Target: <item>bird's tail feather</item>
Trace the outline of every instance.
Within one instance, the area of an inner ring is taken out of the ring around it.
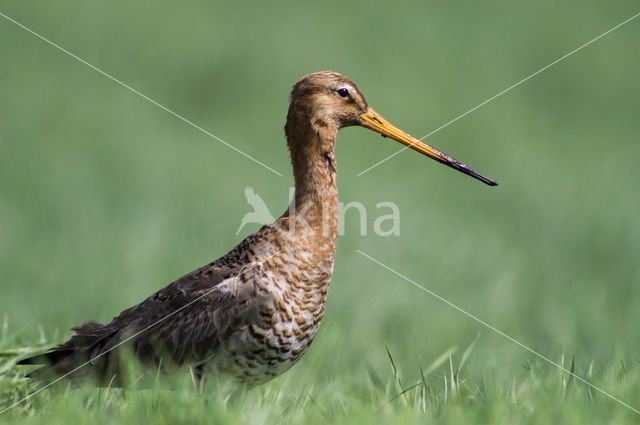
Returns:
[[[17,362],[18,365],[43,365],[24,376],[30,379],[44,381],[64,376],[73,380],[78,380],[92,375],[99,378],[103,378],[105,366],[109,364],[109,353],[100,354],[99,361],[93,361],[108,343],[116,332],[104,325],[94,322],[88,322],[74,329],[75,335],[66,342],[45,353],[23,359]],[[88,362],[86,367],[78,368]]]

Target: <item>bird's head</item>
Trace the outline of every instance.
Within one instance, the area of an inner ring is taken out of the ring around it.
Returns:
[[[358,124],[360,116],[368,110],[368,105],[362,94],[350,79],[340,74],[330,71],[319,71],[306,76],[295,84],[291,93],[289,114],[299,115],[316,125],[333,127],[337,129]]]
[[[295,84],[291,93],[286,130],[288,138],[295,130],[294,123],[308,123],[319,133],[335,135],[340,128],[357,125],[367,128],[399,142],[406,146],[442,163],[492,186],[498,185],[497,183],[456,160],[408,134],[391,124],[369,106],[363,95],[354,83],[348,78],[338,73],[330,71],[319,71],[307,75]]]

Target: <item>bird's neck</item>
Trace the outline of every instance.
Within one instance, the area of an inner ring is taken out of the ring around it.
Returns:
[[[339,128],[334,128],[321,122],[310,122],[306,120],[291,123],[289,119],[285,128],[292,162],[295,185],[295,194],[288,211],[288,215],[307,226],[313,235],[334,251],[338,230],[338,198],[336,182],[337,169],[334,155],[335,139]]]

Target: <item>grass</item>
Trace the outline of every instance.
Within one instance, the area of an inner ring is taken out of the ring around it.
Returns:
[[[0,404],[4,406],[35,389],[13,363],[22,356],[65,340],[71,327],[89,319],[104,321],[181,275],[225,253],[254,227],[235,235],[241,217],[249,210],[242,191],[251,185],[275,214],[285,209],[292,180],[282,131],[290,85],[307,72],[330,68],[351,76],[376,110],[405,130],[420,137],[638,12],[636,2],[544,1],[528,4],[512,2],[424,2],[402,6],[367,2],[279,3],[268,8],[242,3],[140,1],[125,5],[67,0],[55,3],[8,2],[0,10],[284,174],[282,178],[259,166],[8,22],[0,18],[0,311],[5,318],[0,345]],[[312,348],[293,369],[274,381],[246,393],[214,379],[203,392],[194,391],[189,374],[162,378],[150,389],[92,389],[56,385],[0,416],[0,423],[245,422],[252,423],[637,423],[638,415],[356,253],[359,249],[636,408],[640,408],[640,332],[640,262],[638,109],[638,21],[633,21],[428,138],[431,144],[501,183],[492,189],[408,151],[357,178],[357,174],[401,147],[361,128],[341,131],[336,151],[341,202],[359,201],[368,209],[368,236],[360,236],[356,214],[345,217],[345,235],[340,237],[325,318]],[[400,236],[380,237],[371,232],[378,202],[393,201],[401,212]]]
[[[419,363],[403,371],[387,347],[388,366],[380,370],[366,364],[350,378],[326,376],[318,381],[305,376],[295,382],[286,375],[273,383],[247,391],[222,380],[208,380],[202,388],[196,389],[188,373],[175,376],[151,376],[151,386],[134,384],[124,389],[110,388],[72,387],[65,383],[57,383],[50,389],[37,393],[5,414],[3,418],[8,423],[37,423],[44,417],[50,418],[50,424],[76,420],[86,423],[127,423],[143,419],[161,424],[204,422],[224,423],[240,421],[253,424],[298,423],[411,423],[429,420],[438,423],[457,423],[461,420],[495,423],[545,423],[554,422],[587,423],[596,422],[635,423],[638,417],[630,410],[624,409],[597,391],[576,381],[571,374],[549,367],[537,359],[531,359],[516,370],[506,371],[498,364],[483,368],[480,374],[464,365],[473,357],[473,348],[480,339],[480,335],[460,354],[454,346],[446,350],[426,367]],[[640,382],[638,361],[613,365],[592,361],[580,368],[572,357],[569,366],[563,355],[559,362],[573,373],[619,391],[636,387]],[[3,339],[0,390],[1,406],[9,406],[41,386],[24,379],[23,373],[12,366],[15,359],[43,346],[24,347],[20,350],[8,350]],[[500,381],[509,376],[509,386]]]

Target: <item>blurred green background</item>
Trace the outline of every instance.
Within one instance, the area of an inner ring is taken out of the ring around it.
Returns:
[[[69,335],[67,328],[89,319],[105,320],[183,274],[225,253],[257,226],[248,226],[236,237],[241,216],[250,210],[242,191],[250,184],[276,215],[285,209],[292,180],[283,131],[290,88],[303,74],[329,68],[352,78],[378,113],[419,138],[638,12],[638,1],[442,2],[280,2],[62,1],[54,2],[1,2],[0,11],[285,175],[281,177],[263,168],[1,17],[0,23],[0,311],[22,341],[38,341],[40,326],[48,335],[60,329],[59,342]],[[369,209],[369,235],[360,237],[355,214],[346,216],[346,234],[339,239],[333,279],[322,329],[307,355],[289,373],[291,382],[325,382],[343,376],[354,381],[367,380],[366,365],[388,371],[386,344],[404,370],[416,371],[419,358],[428,363],[451,346],[465,347],[481,333],[468,366],[479,377],[488,365],[498,366],[507,384],[534,356],[356,253],[358,248],[553,360],[574,356],[580,372],[593,360],[615,362],[640,358],[640,166],[640,83],[640,22],[638,18],[430,137],[427,142],[500,182],[492,189],[408,150],[359,177],[355,175],[402,147],[362,128],[343,129],[336,144],[341,202],[360,201]],[[378,201],[396,202],[401,213],[401,236],[380,238],[371,232]],[[620,396],[640,406],[640,392],[636,386]]]

